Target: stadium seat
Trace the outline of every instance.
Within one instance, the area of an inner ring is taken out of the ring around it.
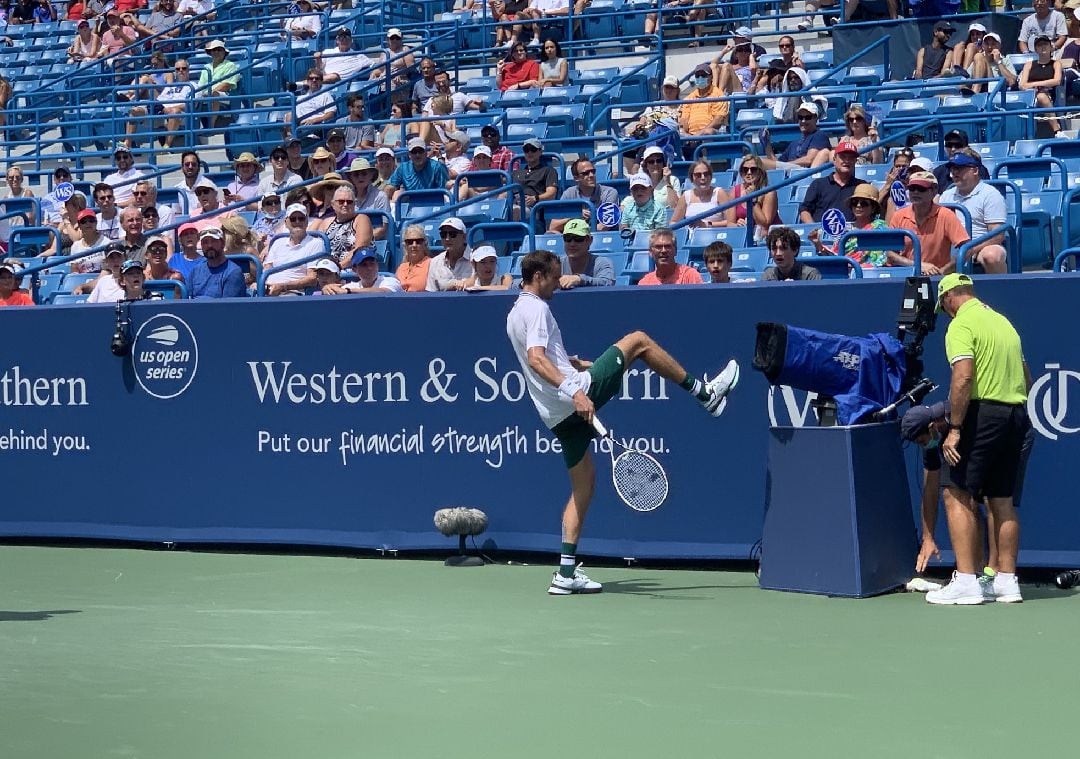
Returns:
[[[76,273],[65,275],[62,281],[59,289],[64,292],[70,292],[81,285],[89,282],[93,282],[100,276],[96,273]]]
[[[51,302],[54,305],[70,305],[84,303],[90,295],[86,294],[58,293],[54,293]]]
[[[1021,266],[1026,267],[1036,266],[1046,268],[1053,262],[1055,250],[1060,249],[1062,236],[1061,227],[1061,194],[1056,192],[1043,192],[1023,195],[1021,199],[1022,207],[1022,215],[1020,235],[1020,245],[1022,253]]]
[[[732,257],[732,271],[763,272],[770,262],[771,257],[766,247],[761,246],[735,248]]]

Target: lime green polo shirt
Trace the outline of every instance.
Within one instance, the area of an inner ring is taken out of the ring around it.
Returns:
[[[948,327],[945,340],[946,355],[950,364],[969,357],[974,360],[974,373],[971,400],[989,400],[1009,404],[1026,403],[1027,394],[1021,338],[1007,319],[976,298],[971,298],[962,305]]]

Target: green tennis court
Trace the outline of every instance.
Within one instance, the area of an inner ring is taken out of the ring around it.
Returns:
[[[0,700],[0,755],[6,759],[128,757],[160,759],[306,757],[722,757],[909,757],[1068,756],[1080,730],[1072,716],[1080,682],[1075,645],[1080,606],[1072,592],[1026,585],[1024,605],[936,608],[911,593],[857,601],[760,591],[750,572],[593,568],[589,573],[606,584],[603,595],[554,598],[544,593],[552,570],[542,565],[451,569],[436,561],[0,546],[0,650],[3,654]]]

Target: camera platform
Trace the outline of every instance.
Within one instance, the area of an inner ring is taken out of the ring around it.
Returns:
[[[917,553],[916,530],[898,423],[894,421],[852,426],[812,427],[772,427],[770,431],[760,586],[767,589],[860,598],[882,594],[903,586],[911,578]]]

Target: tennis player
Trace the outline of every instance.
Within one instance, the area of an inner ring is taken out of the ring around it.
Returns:
[[[560,329],[547,303],[559,287],[561,268],[559,258],[549,251],[535,251],[522,257],[522,291],[507,318],[507,332],[524,373],[531,398],[541,418],[560,442],[573,489],[563,514],[561,559],[548,591],[552,595],[601,592],[603,586],[587,577],[576,564],[576,552],[582,526],[594,492],[595,472],[589,445],[595,433],[590,421],[595,411],[622,390],[622,376],[630,364],[639,359],[655,372],[691,393],[713,417],[722,414],[722,401],[739,382],[739,365],[732,359],[718,376],[707,382],[694,377],[648,335],[640,331],[630,333],[608,348],[594,363],[566,354]]]

